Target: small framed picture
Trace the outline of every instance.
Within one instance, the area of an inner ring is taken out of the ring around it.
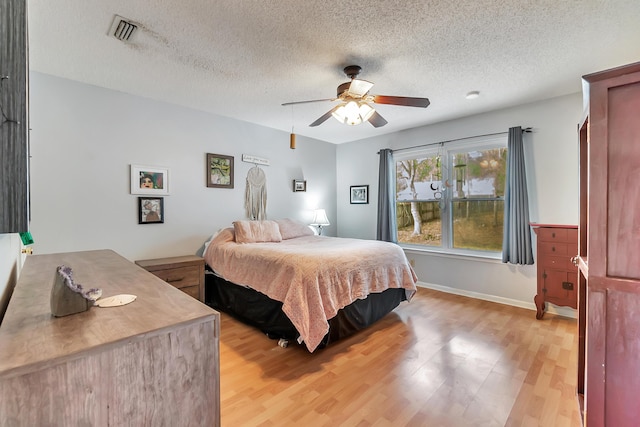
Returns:
[[[164,167],[151,166],[135,165],[131,164],[131,194],[152,195],[169,195],[169,169]]]
[[[225,188],[234,189],[234,156],[229,156],[217,154],[207,153],[207,165],[206,169],[207,177],[207,187],[214,188]]]
[[[139,224],[164,223],[164,206],[162,197],[138,197]]]
[[[306,180],[293,180],[293,191],[296,192],[306,192]]]
[[[368,204],[369,202],[368,193],[369,185],[359,185],[355,186],[350,186],[350,204]]]

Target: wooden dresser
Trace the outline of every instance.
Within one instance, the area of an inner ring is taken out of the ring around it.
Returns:
[[[163,258],[135,261],[135,263],[170,284],[204,303],[204,259],[197,256],[179,256],[177,257]]]
[[[0,426],[114,426],[123,425],[140,426],[160,425],[173,426],[220,426],[219,361],[219,314],[112,251],[94,251],[31,256],[27,258],[0,327]],[[87,288],[97,287],[103,289],[103,297],[121,294],[134,294],[138,299],[127,305],[109,308],[91,307],[88,311],[59,318],[51,316],[50,295],[56,269],[60,264],[73,268],[74,280]]]
[[[577,278],[578,270],[571,260],[578,254],[578,226],[573,226],[546,224],[531,224],[537,236],[537,293],[534,299],[537,309],[536,318],[541,320],[546,309],[547,302],[562,306],[567,306],[577,309],[578,293]]]

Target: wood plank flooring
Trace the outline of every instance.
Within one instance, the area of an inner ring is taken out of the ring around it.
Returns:
[[[390,314],[364,331],[310,354],[305,347],[293,343],[287,348],[278,347],[277,342],[225,314],[221,314],[220,364],[221,374],[221,415],[223,427],[268,426],[359,426],[447,426],[532,426],[577,427],[581,425],[575,396],[577,359],[577,320],[546,314],[543,320],[536,320],[534,311],[419,288],[411,303],[404,302]]]

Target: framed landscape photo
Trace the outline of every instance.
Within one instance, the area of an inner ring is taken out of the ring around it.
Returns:
[[[234,189],[234,156],[229,156],[217,154],[207,153],[207,158],[206,162],[207,166],[206,172],[207,174],[207,187],[216,188],[225,188]]]
[[[164,167],[136,165],[132,164],[131,167],[131,194],[152,195],[169,195],[169,169]]]
[[[138,197],[138,216],[139,224],[164,223],[164,201],[162,197]]]
[[[350,204],[368,204],[369,200],[368,195],[369,185],[359,185],[355,186],[350,186]]]
[[[296,192],[306,192],[306,180],[294,180],[293,183],[293,191]]]

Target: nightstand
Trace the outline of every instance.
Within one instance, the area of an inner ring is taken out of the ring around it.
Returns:
[[[189,295],[204,302],[204,259],[200,257],[191,255],[187,256],[182,256],[135,261],[136,264]]]

